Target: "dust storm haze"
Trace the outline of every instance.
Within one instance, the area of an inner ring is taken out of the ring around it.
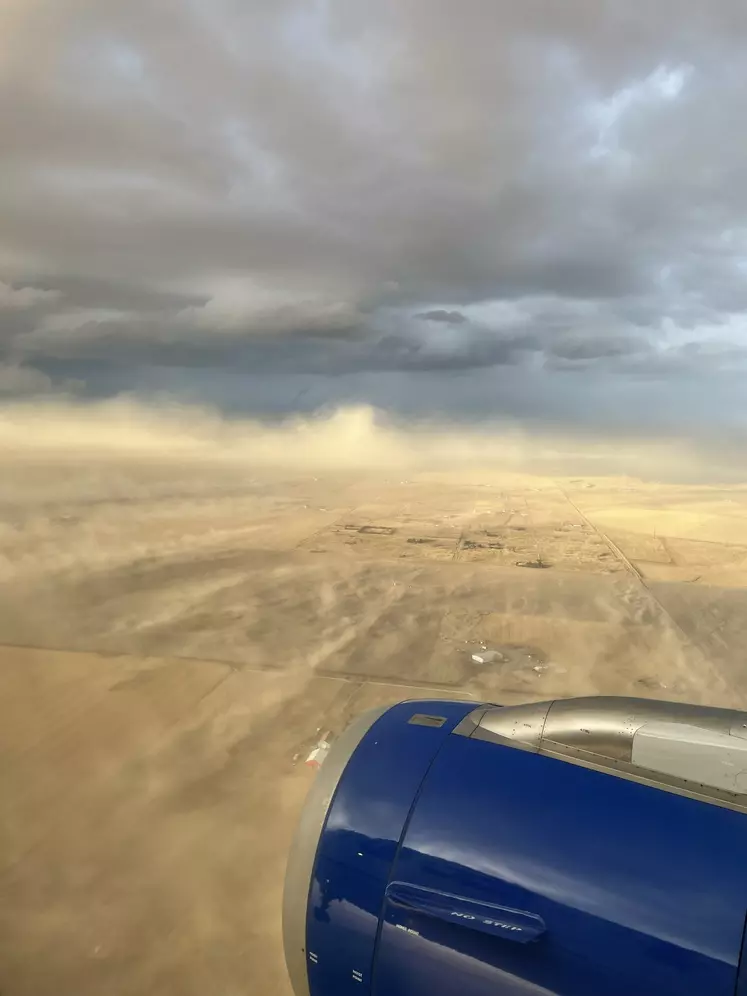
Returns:
[[[271,424],[172,405],[154,408],[126,398],[94,405],[48,400],[7,405],[0,411],[0,622],[3,695],[7,710],[1,740],[8,761],[3,777],[3,889],[10,900],[0,915],[0,949],[5,974],[18,992],[159,992],[238,991],[247,976],[256,992],[287,993],[279,933],[280,889],[292,828],[312,774],[302,763],[323,727],[337,733],[362,709],[407,697],[461,697],[509,703],[574,694],[621,693],[728,705],[747,701],[741,658],[747,573],[747,489],[739,485],[739,459],[678,441],[574,440],[485,427],[403,426],[364,406]],[[481,667],[471,656],[482,648],[500,649],[501,663]]]
[[[706,483],[744,482],[747,459],[738,439],[720,440],[628,434],[577,433],[530,429],[518,421],[461,425],[442,419],[402,420],[364,404],[316,411],[313,416],[293,414],[281,420],[226,418],[216,409],[165,403],[147,405],[125,395],[110,401],[83,405],[62,397],[0,405],[0,452],[11,468],[14,460],[69,460],[79,468],[88,459],[119,457],[133,463],[155,461],[205,463],[234,468],[237,473],[268,468],[307,471],[387,472],[399,469],[448,473],[465,471],[492,476],[501,472],[570,476],[583,473],[675,482]],[[13,495],[13,480],[8,474],[4,491]]]
[[[289,994],[280,941],[280,897],[287,845],[313,773],[302,763],[324,729],[335,735],[367,707],[422,696],[509,703],[585,694],[623,694],[747,708],[743,653],[747,624],[747,420],[744,274],[747,257],[746,149],[737,126],[745,117],[747,14],[737,2],[628,4],[414,0],[323,2],[0,0],[0,695],[4,710],[0,727],[0,990],[17,996]],[[472,659],[483,648],[499,652],[490,665]]]

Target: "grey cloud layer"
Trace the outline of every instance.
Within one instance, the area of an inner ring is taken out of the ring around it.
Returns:
[[[254,377],[276,377],[281,406],[316,396],[312,389],[296,392],[287,377],[343,378],[341,392],[366,395],[365,376],[374,375],[382,404],[407,409],[413,397],[435,391],[445,411],[464,412],[464,395],[447,373],[494,371],[496,391],[508,366],[518,394],[502,390],[500,408],[525,417],[523,394],[543,371],[536,411],[553,418],[594,421],[603,383],[606,411],[628,409],[632,378],[643,392],[652,379],[669,385],[649,406],[674,423],[690,407],[693,377],[709,392],[745,365],[743,314],[747,304],[747,149],[740,130],[747,108],[747,10],[733,0],[643,2],[434,0],[302,0],[196,0],[192,3],[109,0],[42,0],[9,6],[8,52],[0,58],[0,281],[0,348],[12,382],[34,385],[19,369],[88,382],[91,391],[138,389],[159,379],[149,367],[189,370],[190,394],[218,395],[216,377],[246,374],[245,407],[267,407]],[[733,418],[738,396],[731,388],[700,408],[705,419]],[[421,378],[412,389],[399,373]]]

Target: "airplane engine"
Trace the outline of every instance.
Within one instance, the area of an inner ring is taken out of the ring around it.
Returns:
[[[559,700],[504,707],[460,701],[409,701],[363,714],[334,742],[308,795],[288,863],[282,912],[286,961],[295,996],[668,996],[747,996],[747,958],[742,958],[747,907],[747,713],[642,699],[600,697]]]

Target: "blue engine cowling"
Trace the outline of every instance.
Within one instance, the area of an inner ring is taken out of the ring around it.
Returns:
[[[510,707],[441,700],[406,702],[362,715],[334,744],[307,799],[288,864],[283,910],[286,959],[295,996],[551,996],[747,996],[747,962],[740,978],[747,901],[747,713],[636,699],[595,698],[563,700]]]

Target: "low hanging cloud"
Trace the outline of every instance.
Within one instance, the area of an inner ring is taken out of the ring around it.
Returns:
[[[31,395],[35,396],[47,394],[53,390],[53,383],[51,378],[37,369],[9,364],[0,364],[0,398],[5,399]]]
[[[241,334],[275,334],[316,333],[324,335],[348,331],[360,324],[360,317],[351,303],[312,295],[305,298],[297,297],[280,288],[274,289],[254,286],[250,281],[232,281],[201,305],[192,305],[174,315],[174,324],[185,331],[194,328],[218,334],[226,331]]]
[[[444,309],[436,309],[429,311],[420,313],[416,317],[424,320],[452,325],[459,325],[464,324],[467,320],[464,314],[458,311],[451,311]]]
[[[31,286],[21,286],[15,287],[10,284],[0,281],[0,310],[24,310],[42,304],[49,305],[57,301],[61,295],[57,290],[46,290]]]
[[[494,413],[573,427],[635,423],[647,409],[654,428],[692,433],[693,412],[715,432],[747,424],[747,402],[734,385],[746,362],[747,150],[738,127],[747,106],[747,12],[734,0],[589,5],[586,1],[454,5],[448,0],[352,0],[344,5],[200,0],[166,10],[149,2],[37,0],[5,6],[0,47],[0,115],[3,121],[3,160],[0,166],[0,362],[50,378],[53,391],[66,380],[79,380],[92,398],[124,393],[221,404],[233,413],[293,412],[312,404],[367,403],[401,414],[484,420]]]

